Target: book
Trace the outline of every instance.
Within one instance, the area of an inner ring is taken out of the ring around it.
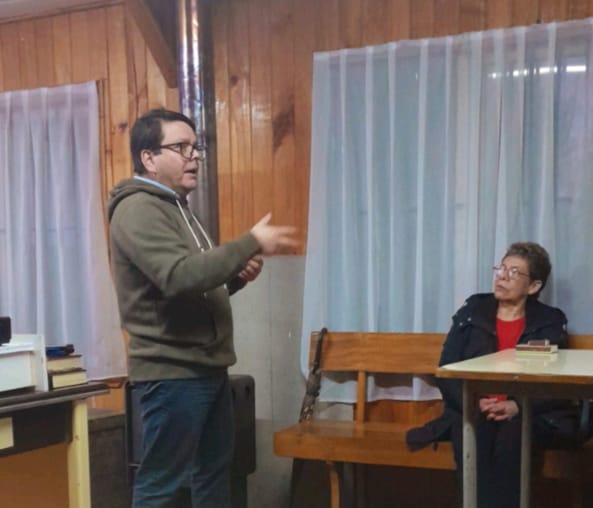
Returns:
[[[67,370],[75,368],[83,368],[82,355],[78,354],[72,354],[64,356],[56,357],[47,357],[47,370],[53,372]]]
[[[534,344],[530,342],[526,344],[517,344],[515,348],[516,354],[522,355],[523,354],[533,355],[534,354],[553,354],[557,353],[558,349],[557,345],[548,343],[544,344]]]
[[[550,343],[548,339],[532,339],[527,342],[527,345],[534,346],[548,346]]]
[[[55,371],[48,370],[49,388],[53,389],[82,384],[87,383],[88,379],[84,368],[74,368]]]

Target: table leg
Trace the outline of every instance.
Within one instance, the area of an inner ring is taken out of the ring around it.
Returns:
[[[327,460],[326,464],[328,468],[329,475],[330,481],[330,500],[331,508],[340,508],[341,503],[340,498],[340,478],[335,463]]]
[[[67,458],[68,466],[69,508],[90,508],[90,483],[89,460],[88,427],[88,417],[86,400],[73,401],[72,414],[72,439],[68,446]]]
[[[477,508],[477,492],[476,447],[476,432],[475,403],[470,381],[466,380],[463,383],[463,508]]]
[[[531,402],[527,396],[523,395],[520,400],[522,413],[521,448],[521,464],[520,495],[520,508],[529,508],[530,504],[531,469],[531,429],[532,425]]]

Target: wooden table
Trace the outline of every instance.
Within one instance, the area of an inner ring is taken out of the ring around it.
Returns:
[[[90,489],[88,435],[88,421],[86,399],[93,396],[109,392],[108,386],[100,382],[81,385],[41,392],[32,392],[8,395],[0,394],[0,457],[43,447],[62,442],[68,442],[67,462],[68,468],[69,508],[90,508]]]
[[[463,475],[464,508],[477,508],[476,439],[476,424],[479,414],[477,399],[480,394],[491,393],[502,393],[511,394],[519,400],[522,410],[521,477],[521,508],[529,508],[530,500],[531,414],[530,399],[535,398],[578,398],[593,397],[593,350],[562,350],[552,355],[541,355],[519,356],[512,349],[443,366],[437,370],[437,377],[463,380],[463,448],[464,452]]]

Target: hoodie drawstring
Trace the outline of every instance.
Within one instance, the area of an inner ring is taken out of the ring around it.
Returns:
[[[176,204],[188,228],[198,247],[202,251],[206,250],[202,245],[193,229],[190,224],[189,220],[184,212],[179,200],[176,200]],[[193,219],[197,224],[200,230],[200,232],[206,240],[209,248],[213,248],[210,240],[201,226],[191,211],[190,212]]]
[[[177,206],[186,224],[200,251],[204,252],[206,249],[203,247],[191,225],[187,217],[179,200],[176,201]],[[191,217],[200,230],[200,233],[207,243],[207,248],[209,249],[213,248],[213,244],[211,240],[199,221],[195,216],[191,210],[189,210]],[[204,297],[207,298],[207,294],[208,293],[204,292]],[[228,290],[227,284],[224,284],[224,287]]]

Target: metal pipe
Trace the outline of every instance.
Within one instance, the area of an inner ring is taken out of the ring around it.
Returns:
[[[196,125],[197,141],[202,150],[196,190],[190,194],[190,206],[206,229],[215,243],[219,243],[218,187],[217,182],[215,104],[212,64],[212,47],[211,34],[207,23],[201,23],[201,19],[209,20],[209,2],[194,0],[178,0],[178,53],[179,57],[178,76],[180,111],[194,121]]]

